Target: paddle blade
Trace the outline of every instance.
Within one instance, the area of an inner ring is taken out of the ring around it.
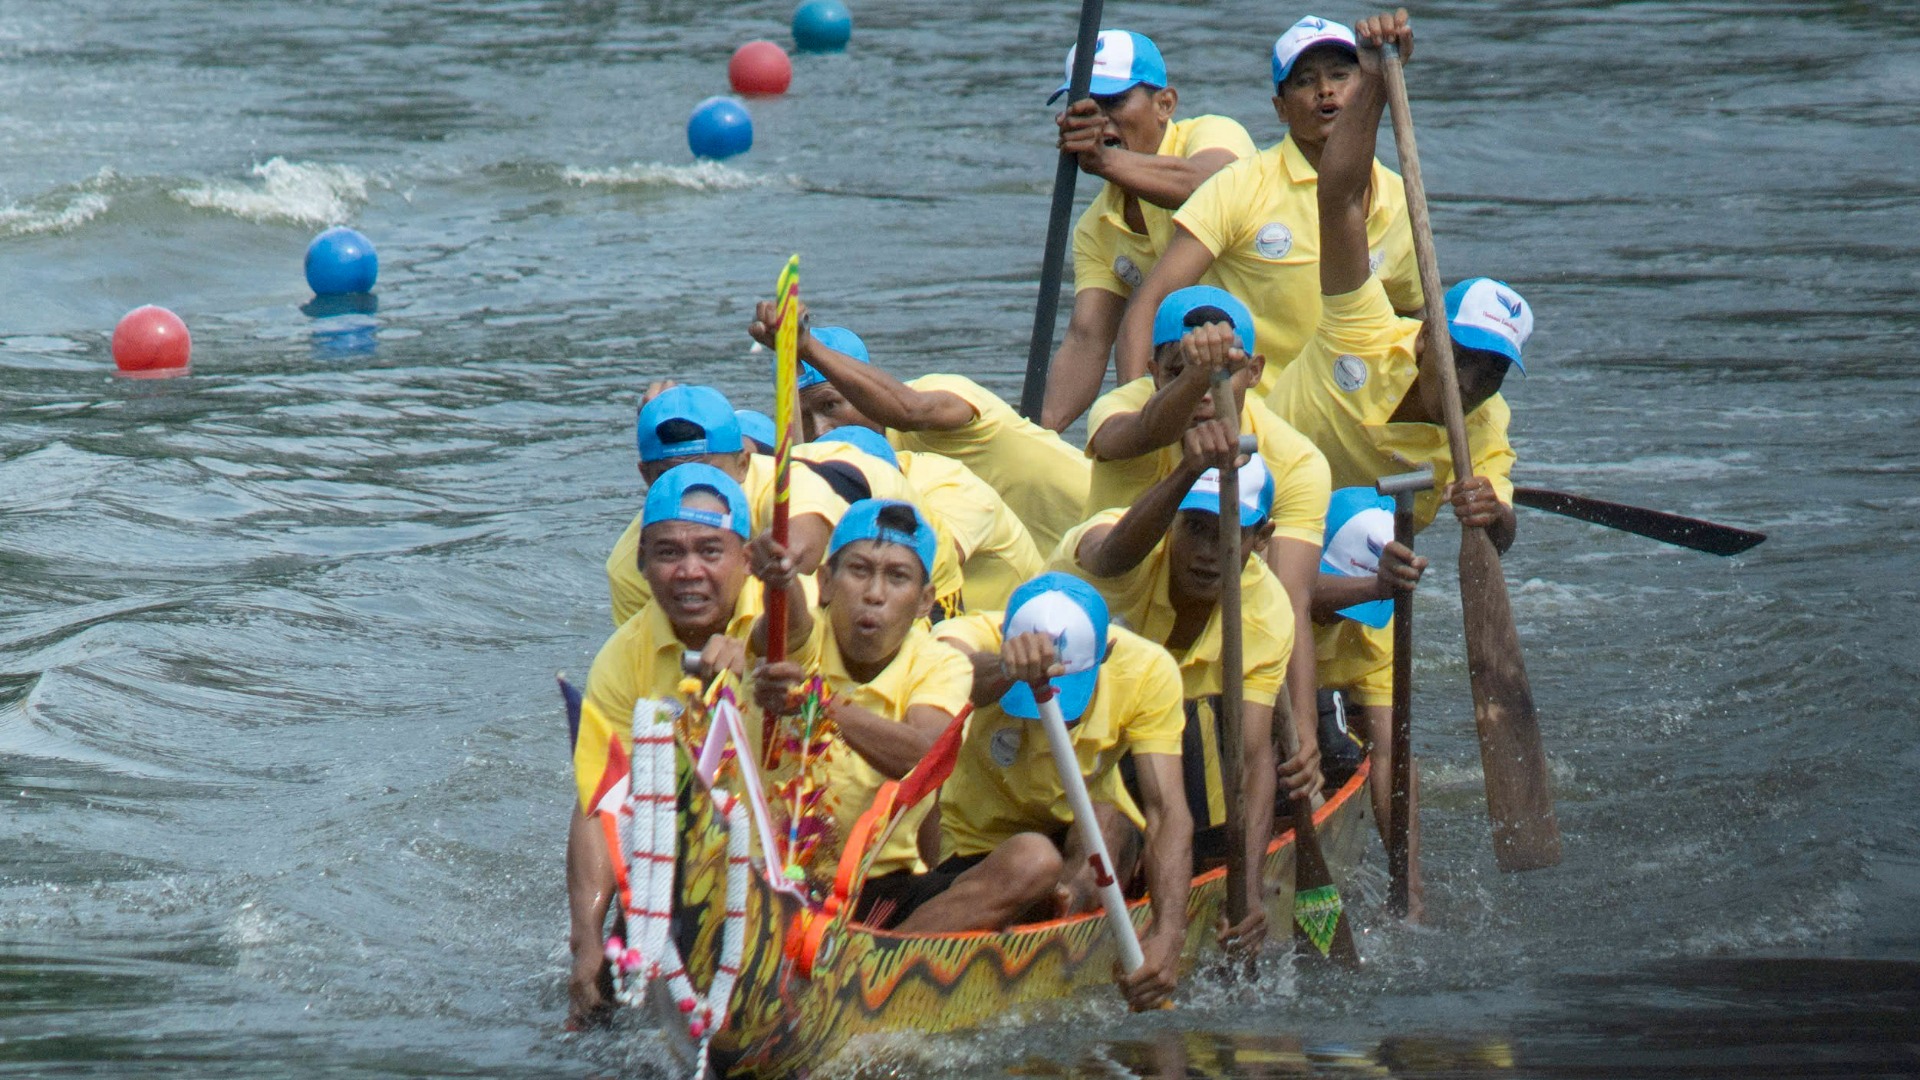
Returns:
[[[1293,916],[1295,940],[1308,944],[1323,957],[1348,970],[1357,970],[1361,965],[1348,917],[1318,838],[1311,810],[1303,801],[1290,802],[1294,829],[1295,871]]]
[[[1497,865],[1510,872],[1550,867],[1561,862],[1561,842],[1549,787],[1547,766],[1530,689],[1498,553],[1482,528],[1462,527],[1459,573],[1469,668]]]
[[[1766,539],[1766,534],[1666,512],[1605,501],[1554,490],[1529,487],[1515,487],[1514,500],[1517,504],[1636,534],[1662,542],[1720,556],[1731,556],[1751,549]]]

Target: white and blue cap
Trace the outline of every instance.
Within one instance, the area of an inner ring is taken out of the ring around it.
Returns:
[[[1190,317],[1208,308],[1216,309],[1235,330],[1244,351],[1251,357],[1255,344],[1255,332],[1253,316],[1245,304],[1228,292],[1212,286],[1197,285],[1176,290],[1163,299],[1156,312],[1153,325],[1153,346],[1157,348],[1164,344],[1179,341],[1192,326],[1218,320],[1203,318],[1190,322]]]
[[[649,486],[643,511],[642,524],[644,528],[661,522],[680,521],[732,530],[743,540],[749,539],[751,529],[748,503],[745,493],[735,480],[716,467],[701,462],[688,462],[669,469]],[[701,507],[687,505],[688,496],[698,493],[712,493],[728,508],[724,513]]]
[[[814,327],[810,333],[818,343],[863,363],[870,363],[870,354],[862,339],[851,330],[836,326]],[[828,382],[824,376],[810,364],[802,362],[797,381],[797,390],[805,390]]]
[[[897,454],[884,435],[859,424],[847,424],[833,429],[817,438],[816,443],[838,443],[848,445],[883,461],[897,470],[901,468]]]
[[[637,443],[642,462],[653,462],[675,457],[738,452],[743,446],[739,423],[727,398],[717,390],[703,386],[675,386],[661,393],[640,410],[637,422]],[[660,428],[677,420],[699,430],[699,436],[668,442],[661,437]]]
[[[1370,577],[1376,574],[1381,553],[1394,536],[1394,499],[1380,494],[1372,487],[1357,486],[1340,489],[1332,493],[1327,516],[1321,570],[1326,573],[1351,577]],[[1340,609],[1338,614],[1376,629],[1384,627],[1392,620],[1393,601],[1381,598]]]
[[[1484,276],[1462,280],[1447,291],[1445,299],[1445,311],[1451,339],[1463,347],[1493,352],[1506,357],[1523,375],[1522,348],[1534,329],[1531,308],[1520,294],[1505,283]]]
[[[1156,45],[1144,35],[1126,30],[1103,30],[1096,39],[1094,63],[1088,92],[1092,96],[1116,95],[1142,84],[1158,89],[1168,86],[1165,62]],[[1047,100],[1050,104],[1069,91],[1077,48],[1077,43],[1067,54],[1065,80]]]
[[[1106,602],[1092,586],[1078,578],[1059,572],[1048,572],[1027,582],[1011,593],[1003,626],[1004,640],[1034,632],[1045,633],[1054,639],[1057,659],[1066,673],[1051,680],[1063,717],[1071,724],[1084,714],[1094,694],[1107,647],[1109,614]],[[1039,708],[1029,684],[1017,681],[1000,699],[1001,708],[1010,715],[1030,719],[1039,719]]]
[[[1275,41],[1272,58],[1272,78],[1276,86],[1283,82],[1300,56],[1315,46],[1331,44],[1340,46],[1357,58],[1358,52],[1357,40],[1354,31],[1346,25],[1315,16],[1307,16],[1296,23]]]
[[[827,555],[829,561],[846,545],[857,541],[868,540],[901,545],[913,551],[920,561],[924,573],[930,578],[937,554],[937,537],[935,531],[918,508],[902,500],[865,499],[854,502],[843,515],[831,534]],[[880,520],[880,513],[895,506],[910,513],[913,521],[911,532],[888,526]]]
[[[1254,528],[1264,523],[1270,517],[1275,491],[1275,480],[1261,456],[1255,453],[1238,470],[1237,479],[1241,528]],[[1179,503],[1178,511],[1199,511],[1217,515],[1220,508],[1220,469],[1209,469],[1200,476]]]
[[[735,417],[744,438],[751,440],[771,452],[777,445],[777,434],[774,422],[768,415],[755,410],[735,409]]]

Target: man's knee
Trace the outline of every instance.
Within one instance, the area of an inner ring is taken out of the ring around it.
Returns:
[[[1060,876],[1063,864],[1060,852],[1048,838],[1040,834],[1028,832],[1015,835],[1001,844],[989,859],[978,868],[982,875],[998,883],[1011,895],[1018,896],[1022,902],[1031,902],[1051,893]]]

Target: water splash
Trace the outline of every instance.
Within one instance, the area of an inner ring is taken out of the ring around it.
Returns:
[[[562,177],[567,183],[579,186],[590,186],[658,188],[674,187],[699,191],[739,190],[764,186],[774,182],[773,178],[747,173],[715,161],[701,161],[690,165],[671,165],[656,163],[637,163],[630,166],[590,169],[569,166],[563,170]]]
[[[244,182],[215,182],[176,189],[170,193],[174,199],[196,208],[216,210],[254,221],[285,221],[313,225],[344,224],[354,208],[366,202],[371,179],[366,173],[346,165],[289,161],[277,156],[251,169],[251,175],[262,182],[258,187]]]

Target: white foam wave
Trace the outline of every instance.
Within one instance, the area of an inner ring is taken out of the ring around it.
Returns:
[[[27,205],[10,204],[0,207],[0,236],[20,236],[71,231],[107,210],[111,201],[106,195],[92,191],[79,191],[71,194],[64,199],[51,198]]]
[[[368,200],[369,175],[346,165],[309,162],[290,162],[277,156],[251,169],[251,174],[261,182],[258,186],[245,182],[216,182],[177,189],[170,193],[177,200],[197,208],[217,210],[255,221],[288,221],[313,225],[331,225],[345,222],[354,208]]]
[[[736,190],[762,186],[772,182],[769,178],[744,172],[715,161],[702,161],[689,165],[670,165],[655,163],[637,163],[630,166],[592,169],[567,166],[561,175],[565,182],[580,186],[636,187],[677,187],[692,190]]]

